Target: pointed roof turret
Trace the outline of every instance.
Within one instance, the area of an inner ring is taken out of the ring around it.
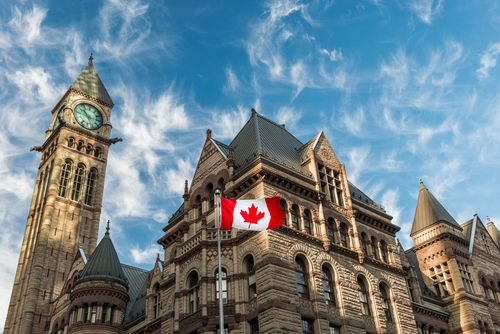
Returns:
[[[95,69],[93,65],[93,54],[91,54],[88,64],[71,86],[72,87],[80,91],[90,95],[100,100],[109,104],[114,105],[112,100],[100,78]]]
[[[487,228],[488,232],[493,240],[497,246],[498,247],[500,248],[500,231],[491,220],[490,217],[487,216]]]
[[[94,251],[85,265],[78,279],[79,282],[95,279],[101,279],[112,280],[125,286],[128,288],[128,281],[124,273],[117,254],[109,234],[109,219],[105,235]]]
[[[420,179],[420,187],[418,200],[412,228],[410,235],[415,233],[440,221],[444,221],[454,226],[462,231],[461,227],[454,219],[434,196],[426,187]]]

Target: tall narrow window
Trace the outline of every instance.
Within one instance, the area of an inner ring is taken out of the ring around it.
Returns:
[[[377,242],[375,238],[376,237],[372,237],[369,244],[371,255],[373,258],[378,259],[377,250],[376,244]]]
[[[309,294],[308,283],[307,274],[308,276],[307,268],[304,262],[301,258],[297,257],[296,258],[295,262],[296,268],[296,279],[299,297],[308,298],[309,298]]]
[[[250,332],[252,334],[258,334],[259,332],[259,327],[258,318],[256,318],[254,319],[249,321],[250,329],[251,329]]]
[[[323,281],[323,287],[326,304],[331,305],[335,305],[334,286],[333,277],[330,270],[325,266],[322,267]]]
[[[189,282],[189,309],[189,313],[194,313],[198,308],[198,275],[195,271],[190,275]]]
[[[74,144],[74,140],[75,139],[71,138],[68,140],[68,144],[67,146],[71,148],[72,148]]]
[[[342,246],[348,248],[348,236],[347,227],[342,223],[340,227],[340,237]]]
[[[257,297],[256,282],[256,276],[254,270],[254,259],[252,255],[247,255],[244,260],[243,265],[244,270],[248,273],[248,290],[249,300],[253,299]]]
[[[340,327],[330,325],[330,334],[338,334],[342,333],[340,331]]]
[[[380,246],[381,261],[388,262],[387,259],[387,250],[386,252],[387,246],[384,241],[381,241]]]
[[[58,195],[62,197],[66,197],[67,189],[71,167],[71,163],[67,162],[63,165],[61,172],[60,182],[59,187]]]
[[[288,225],[288,209],[286,201],[282,199],[280,199],[280,205],[282,212],[286,213],[285,214],[284,221],[283,220],[283,225],[286,226]]]
[[[160,315],[160,294],[159,283],[156,283],[153,288],[153,293],[155,294],[153,298],[153,314],[155,319],[159,317]]]
[[[227,273],[225,269],[223,267],[222,270],[222,292],[223,304],[227,304]],[[218,303],[219,297],[219,284],[218,277],[219,279],[218,273],[218,269],[217,269],[215,274],[216,280],[216,299]]]
[[[304,225],[304,229],[307,234],[311,234],[310,221],[309,211],[305,211],[303,217]]]
[[[71,199],[75,201],[78,201],[80,197],[80,194],[82,186],[82,180],[84,172],[84,169],[82,165],[78,165],[77,170],[76,169],[73,184],[73,189]]]
[[[314,332],[313,326],[313,322],[309,320],[303,319],[302,320],[302,333],[305,334],[313,334]]]
[[[392,322],[392,319],[390,307],[390,301],[388,293],[386,287],[381,284],[379,287],[381,294],[381,302],[384,313],[385,316],[387,321]]]
[[[362,233],[361,236],[360,241],[362,250],[365,255],[367,255],[366,237],[366,234]]]
[[[358,295],[362,314],[365,315],[371,315],[368,299],[368,296],[365,283],[361,277],[358,277],[357,282],[359,286]]]
[[[332,218],[329,218],[326,224],[327,230],[327,235],[330,242],[332,243],[336,242],[334,240],[334,236],[332,227],[334,226],[335,222]]]
[[[211,209],[214,208],[215,204],[214,198],[214,194],[213,191],[210,195],[210,207]]]
[[[297,208],[294,204],[294,206],[292,206],[291,214],[292,226],[294,229],[298,229],[298,219]]]
[[[92,146],[91,145],[87,145],[86,150],[86,154],[91,154],[92,150]]]
[[[84,304],[83,309],[84,307],[84,318],[83,323],[87,323],[88,319],[88,308],[89,308],[88,306]]]
[[[100,156],[100,149],[98,148],[97,147],[94,151],[94,156],[99,158]]]
[[[84,203],[87,205],[91,205],[92,203],[92,197],[95,179],[96,173],[95,175],[95,170],[91,170],[87,178],[87,182],[85,194],[85,199]]]
[[[108,304],[104,304],[102,307],[102,311],[101,322],[104,323],[106,322],[106,314],[108,306]]]
[[[82,151],[84,145],[82,141],[79,141],[76,148],[78,151]]]

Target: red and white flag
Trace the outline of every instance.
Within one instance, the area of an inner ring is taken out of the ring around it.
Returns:
[[[282,226],[285,215],[282,211],[280,205],[280,197],[271,197],[273,198],[246,200],[236,200],[221,198],[221,229],[229,229],[234,228],[246,230],[261,231],[269,229],[278,228]]]

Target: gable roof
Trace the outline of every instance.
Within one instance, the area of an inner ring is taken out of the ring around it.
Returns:
[[[412,248],[411,248],[407,250],[406,249],[405,254],[411,265],[415,268],[421,291],[423,296],[433,299],[437,301],[441,301],[441,297],[435,294],[432,290],[428,288],[424,281],[422,272],[419,266],[419,263],[416,255]]]
[[[352,199],[356,200],[357,201],[369,206],[380,212],[386,213],[385,209],[379,204],[374,201],[358,188],[353,184],[349,181],[348,180],[349,191]]]
[[[412,229],[410,235],[415,233],[440,221],[445,221],[461,230],[463,229],[425,186],[421,180],[418,199]]]
[[[114,246],[109,235],[109,224],[106,233],[88,260],[79,276],[78,281],[87,280],[97,278],[112,279],[128,287],[128,280],[123,270]]]
[[[284,125],[280,125],[274,122],[252,110],[252,114],[250,118],[233,140],[231,143],[235,162],[235,175],[242,171],[248,165],[260,157],[260,158],[281,166],[289,170],[302,175],[312,180],[312,174],[301,167],[300,163],[299,150],[303,145],[299,140],[286,130]]]
[[[126,309],[125,318],[125,323],[129,322],[134,318],[134,314],[138,313],[142,314],[142,310],[145,310],[145,301],[147,286],[147,282],[148,276],[150,271],[134,267],[128,265],[122,264],[122,268],[129,281],[129,289],[128,293],[130,298]]]
[[[87,65],[71,86],[72,87],[80,91],[90,95],[100,100],[109,104],[114,105],[112,100],[100,78],[95,69],[92,62],[92,56]]]

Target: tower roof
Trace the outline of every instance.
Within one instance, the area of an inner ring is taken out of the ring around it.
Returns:
[[[80,275],[78,280],[100,279],[98,278],[114,280],[124,285],[128,288],[128,281],[120,263],[119,259],[109,234],[109,222],[104,236],[85,265]]]
[[[92,62],[93,58],[91,54],[88,64],[71,86],[76,89],[81,91],[109,104],[114,105],[112,100],[100,78],[95,69]]]
[[[418,200],[412,228],[410,235],[411,235],[417,232],[438,222],[443,221],[455,226],[461,231],[463,231],[461,227],[440,203],[421,181]]]

